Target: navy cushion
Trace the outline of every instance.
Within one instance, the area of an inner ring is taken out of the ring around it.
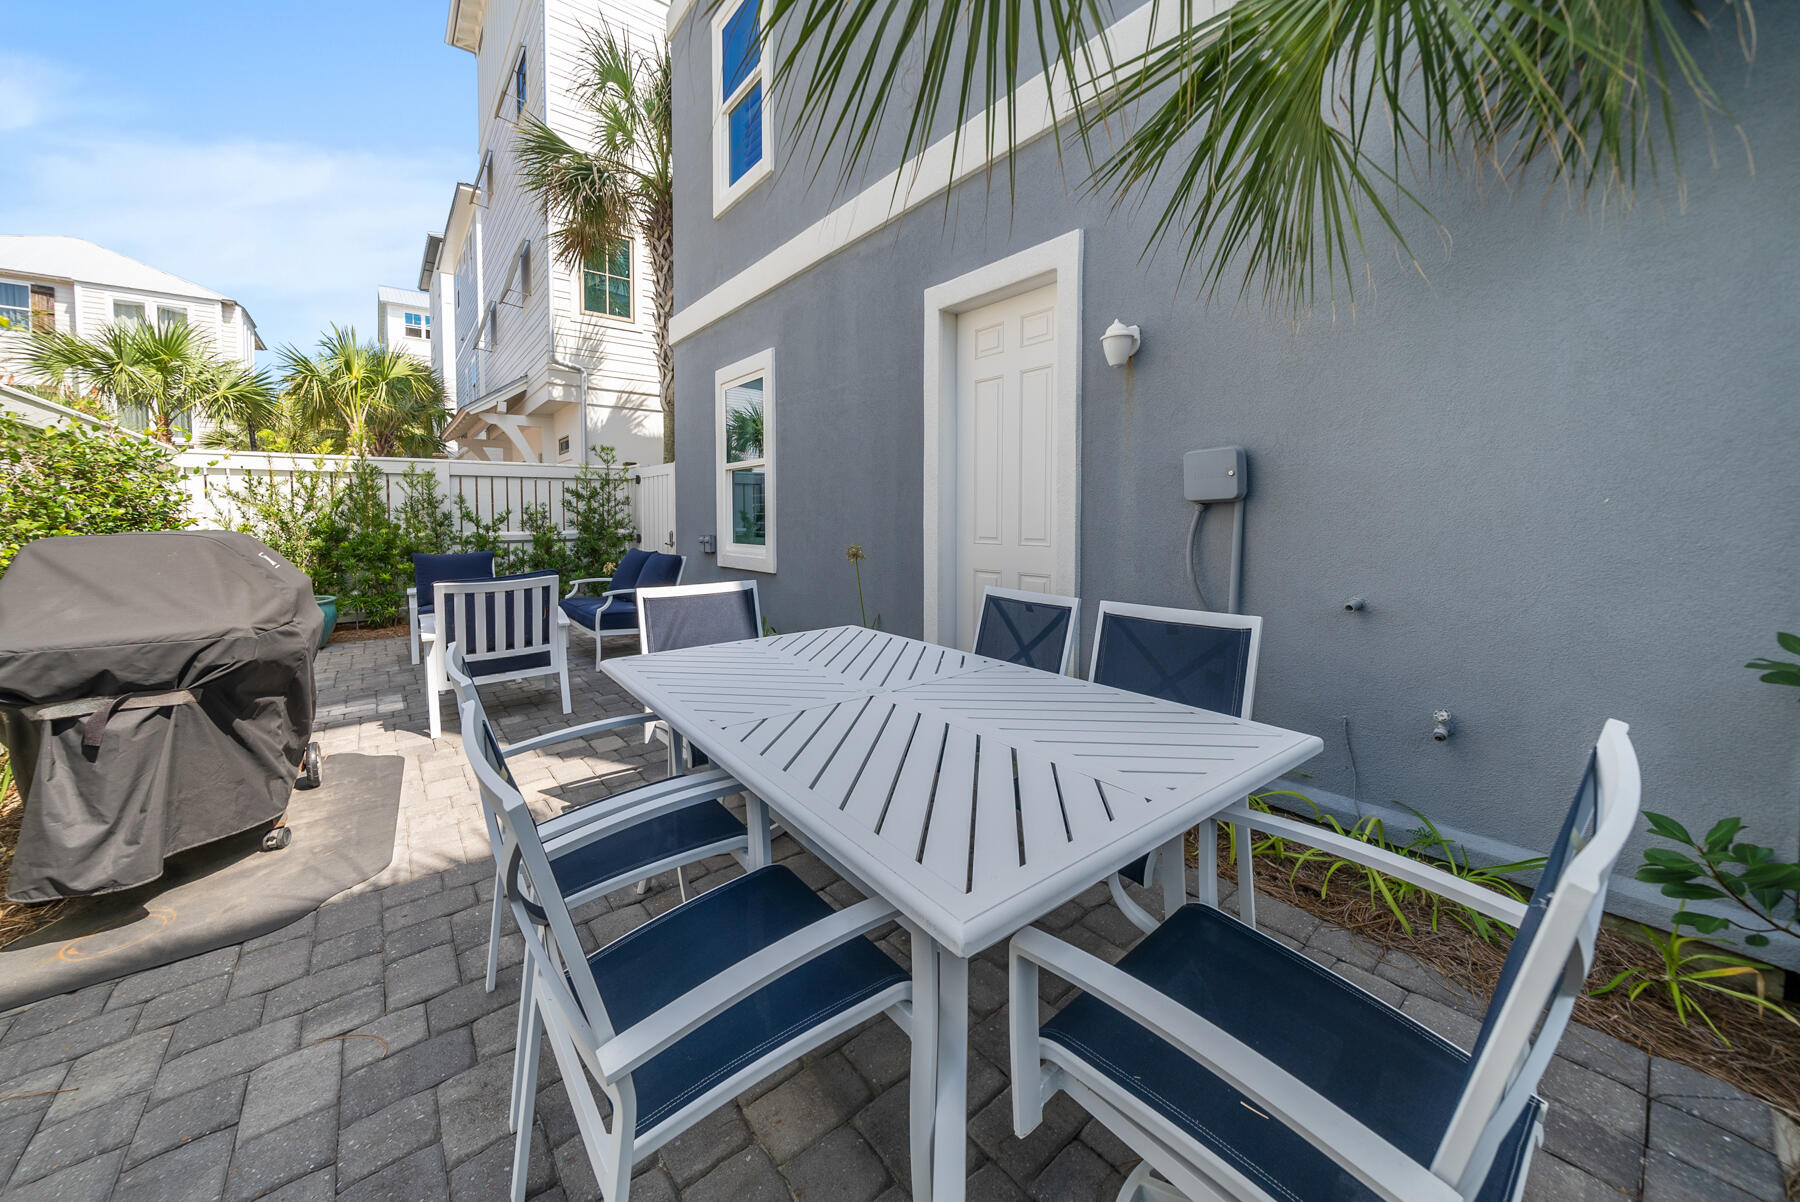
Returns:
[[[1452,1116],[1469,1070],[1469,1057],[1462,1050],[1318,964],[1211,907],[1191,904],[1181,909],[1122,959],[1117,967],[1169,996],[1274,1062],[1421,1163],[1429,1164]],[[1277,1196],[1316,1202],[1363,1202],[1376,1196],[1301,1137],[1172,1046],[1100,1000],[1082,994],[1043,1027],[1043,1039],[1065,1047]],[[1478,1196],[1484,1202],[1506,1199],[1528,1152],[1528,1136],[1540,1105],[1534,1102],[1509,1133]]]
[[[561,608],[571,621],[589,630],[595,629],[596,615],[600,616],[600,628],[608,630],[621,629],[636,630],[638,624],[636,607],[630,599],[615,597],[609,599],[597,597],[574,597],[561,600]],[[605,612],[601,613],[602,606],[606,607]]]
[[[756,619],[756,592],[753,587],[726,591],[678,593],[663,597],[643,599],[645,652],[659,652],[757,638],[760,634]]]
[[[414,566],[416,594],[420,613],[432,613],[435,605],[435,584],[442,582],[455,582],[493,578],[495,553],[491,551],[450,554],[413,554],[411,558]]]
[[[832,914],[832,908],[787,868],[777,865],[757,870],[697,896],[598,950],[588,960],[614,1029],[622,1031],[728,967],[753,956],[780,939]],[[729,1009],[668,1048],[632,1073],[638,1104],[637,1131],[640,1135],[743,1067],[860,1002],[909,979],[908,974],[870,940],[859,937],[813,959]]]
[[[637,586],[639,576],[644,566],[656,553],[637,548],[630,548],[616,565],[607,587],[609,591],[621,591],[633,589]]]
[[[649,561],[645,563],[633,587],[664,587],[678,584],[685,558],[679,555],[657,552],[651,555]]]
[[[745,837],[745,825],[718,801],[708,801],[665,814],[561,854],[552,853],[552,868],[560,894],[569,896],[668,858],[717,843]]]

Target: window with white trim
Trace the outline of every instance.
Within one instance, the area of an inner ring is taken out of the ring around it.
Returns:
[[[141,303],[115,300],[112,305],[112,319],[114,325],[134,324],[141,325],[146,323],[145,306]]]
[[[186,308],[174,306],[157,306],[157,324],[159,329],[168,329],[174,326],[188,324],[189,314]]]
[[[0,319],[4,319],[12,330],[24,331],[31,328],[32,314],[32,290],[28,284],[11,281],[0,281]]]
[[[720,370],[716,375],[718,563],[723,567],[775,572],[776,516],[772,350],[767,350]]]
[[[404,312],[404,335],[410,338],[427,339],[431,338],[430,317],[416,312]]]
[[[604,253],[591,256],[584,261],[582,275],[582,309],[588,313],[631,320],[633,315],[632,292],[632,265],[633,243],[628,239],[616,243]]]
[[[721,7],[713,23],[713,86],[715,105],[714,152],[714,211],[716,217],[773,171],[769,160],[771,113],[766,102],[767,52],[760,25],[760,0],[741,0]]]

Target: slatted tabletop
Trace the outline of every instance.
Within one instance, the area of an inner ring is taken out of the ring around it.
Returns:
[[[604,669],[762,798],[788,823],[901,910],[954,955],[972,956],[1109,873],[1319,752],[1317,738],[853,626],[609,661]]]

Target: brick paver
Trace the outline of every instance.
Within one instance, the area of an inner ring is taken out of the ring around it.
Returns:
[[[515,932],[502,944],[500,989],[483,990],[492,870],[480,808],[449,710],[446,738],[426,739],[423,690],[402,638],[330,646],[317,660],[319,740],[327,753],[401,754],[407,761],[394,861],[383,873],[280,932],[0,1016],[0,1199],[271,1199],[281,1202],[369,1199],[483,1201],[504,1197],[511,1165],[507,1105],[521,945]],[[1795,1144],[1781,1115],[1725,1084],[1584,1029],[1573,1029],[1542,1086],[1551,1115],[1525,1196],[1534,1200],[1782,1199],[1781,1147]],[[637,1202],[896,1201],[907,1196],[907,1045],[899,1030],[880,1018],[752,1089],[648,1160],[633,1183]],[[1131,1150],[1064,1096],[1047,1106],[1044,1125],[1024,1141],[1012,1135],[1006,1074],[1005,955],[994,948],[971,967],[970,1198],[1110,1200],[1135,1162]],[[1271,898],[1258,908],[1261,927],[1467,1047],[1484,1006],[1401,953],[1382,951]],[[661,745],[608,736],[518,759],[516,776],[544,814],[662,775]],[[545,1057],[528,1194],[545,1202],[586,1202],[599,1196],[562,1085]],[[573,714],[566,719],[542,681],[500,686],[487,699],[504,738],[515,740],[634,707],[576,651]],[[1137,936],[1097,887],[1046,915],[1040,924],[1111,961]],[[678,903],[672,874],[641,896],[628,889],[578,913],[584,938],[597,948]],[[776,853],[840,905],[852,893],[826,868],[785,838]],[[739,872],[728,857],[690,870],[690,887],[704,891]],[[1047,1007],[1066,999],[1067,986],[1045,978]],[[904,937],[892,934],[883,944],[904,961]]]

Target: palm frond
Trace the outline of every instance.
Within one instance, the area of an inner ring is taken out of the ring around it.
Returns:
[[[890,154],[906,165],[948,134],[952,166],[977,147],[1012,172],[1019,140],[1014,94],[1044,105],[1087,156],[1091,186],[1119,206],[1149,204],[1156,214],[1145,253],[1172,241],[1208,296],[1238,280],[1234,293],[1298,315],[1322,299],[1354,294],[1377,230],[1409,257],[1407,214],[1429,215],[1419,184],[1442,172],[1489,169],[1514,182],[1533,172],[1578,198],[1629,204],[1642,172],[1653,177],[1665,160],[1681,184],[1675,117],[1682,104],[1728,118],[1668,0],[1240,0],[1219,12],[1183,1],[1151,0],[1143,43],[1114,46],[1103,33],[1109,15],[1090,0],[767,0],[763,37],[778,29],[781,51],[774,75],[818,170],[833,163],[841,187]],[[1749,4],[1734,6],[1744,29],[1754,29]]]

